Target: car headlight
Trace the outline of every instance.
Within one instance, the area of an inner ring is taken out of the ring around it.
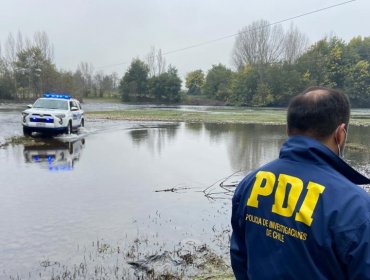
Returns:
[[[64,118],[65,116],[65,114],[56,114],[55,116],[60,119]]]

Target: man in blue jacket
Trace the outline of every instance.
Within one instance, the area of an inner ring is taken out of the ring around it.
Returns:
[[[370,180],[353,169],[341,159],[346,140],[350,113],[350,106],[347,96],[340,91],[321,87],[312,87],[294,98],[288,107],[287,124],[288,138],[281,148],[279,158],[252,172],[238,185],[233,198],[232,218],[231,257],[232,268],[237,279],[370,279],[370,195],[357,184],[369,184]]]

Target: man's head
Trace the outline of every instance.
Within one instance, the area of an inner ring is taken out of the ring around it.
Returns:
[[[314,138],[328,145],[334,152],[334,146],[338,151],[339,155],[343,149],[346,138],[346,130],[348,126],[350,114],[350,104],[347,96],[341,91],[323,87],[311,87],[292,99],[288,107],[287,122],[287,131],[289,136],[296,135],[304,135]]]

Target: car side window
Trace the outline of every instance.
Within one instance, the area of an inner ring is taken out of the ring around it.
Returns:
[[[81,108],[77,105],[79,104],[75,101],[70,101],[71,106],[70,104],[71,108],[73,107],[76,107],[77,109]]]
[[[72,110],[73,104],[73,102],[71,100],[69,103],[70,110]]]

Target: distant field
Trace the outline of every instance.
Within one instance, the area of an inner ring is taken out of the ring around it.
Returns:
[[[113,111],[87,112],[87,117],[108,119],[144,121],[164,121],[195,122],[218,123],[245,123],[268,124],[286,124],[286,109],[252,109],[248,108],[244,109],[213,109],[204,111],[169,109],[146,108],[144,109],[138,109]],[[370,125],[370,111],[366,110],[361,110],[357,111],[353,111],[352,114],[350,123],[353,125],[361,125],[366,126]]]
[[[196,122],[225,123],[254,123],[269,124],[273,123],[280,124],[285,124],[285,110],[253,110],[249,109],[243,110],[219,110],[197,111],[190,111],[169,109],[146,108],[148,109],[141,109],[113,111],[93,112],[87,112],[88,117],[124,120],[162,121],[173,121]]]

